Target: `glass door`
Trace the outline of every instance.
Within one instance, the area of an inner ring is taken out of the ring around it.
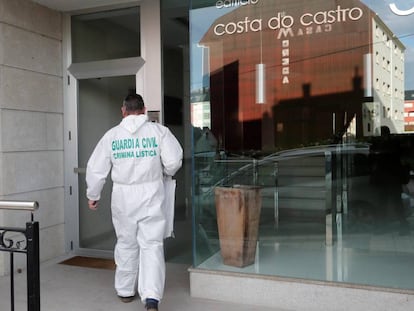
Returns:
[[[94,211],[89,210],[87,206],[85,175],[85,170],[87,162],[95,146],[99,140],[106,131],[120,122],[122,100],[126,95],[129,89],[134,89],[135,85],[135,76],[123,76],[117,77],[83,79],[78,82],[79,91],[78,100],[78,169],[79,209],[79,248],[106,250],[112,251],[114,247],[115,238],[111,220],[110,199],[111,195],[112,183],[109,175],[102,194],[98,210]]]

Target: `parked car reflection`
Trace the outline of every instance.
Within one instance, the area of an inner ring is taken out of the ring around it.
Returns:
[[[340,215],[345,230],[374,232],[395,230],[403,234],[409,233],[409,223],[406,218],[412,213],[414,184],[411,182],[409,166],[404,161],[404,150],[397,154],[378,146],[383,139],[379,137],[367,143],[353,143],[333,145],[324,145],[280,151],[258,159],[245,156],[225,156],[210,152],[209,165],[200,169],[195,178],[205,181],[198,193],[204,204],[200,204],[200,215],[215,219],[214,188],[218,186],[232,187],[239,184],[260,186],[262,190],[262,200],[263,222],[272,220],[276,225],[284,221],[312,221],[325,225],[326,215],[333,214],[334,223],[337,219],[334,215]],[[398,145],[402,141],[397,137],[387,137],[393,144]]]

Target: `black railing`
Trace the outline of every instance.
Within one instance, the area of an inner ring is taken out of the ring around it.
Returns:
[[[31,211],[31,221],[26,223],[26,228],[0,227],[0,252],[10,252],[10,285],[11,307],[11,311],[14,311],[14,253],[22,253],[26,254],[27,270],[27,311],[40,311],[40,278],[39,243],[39,223],[34,221],[33,212],[38,209],[38,202],[9,201],[0,201],[0,210],[4,209],[9,210]]]

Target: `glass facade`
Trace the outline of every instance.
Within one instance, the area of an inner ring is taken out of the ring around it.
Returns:
[[[406,289],[414,289],[414,106],[414,33],[411,26],[414,21],[414,1],[333,0],[222,0],[192,0],[190,7],[191,104],[193,136],[193,174],[194,267],[205,269]]]

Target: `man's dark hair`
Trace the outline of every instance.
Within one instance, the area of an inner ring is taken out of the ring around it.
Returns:
[[[124,99],[123,104],[127,112],[133,112],[142,110],[145,107],[143,99],[140,95],[136,94],[130,94]]]

